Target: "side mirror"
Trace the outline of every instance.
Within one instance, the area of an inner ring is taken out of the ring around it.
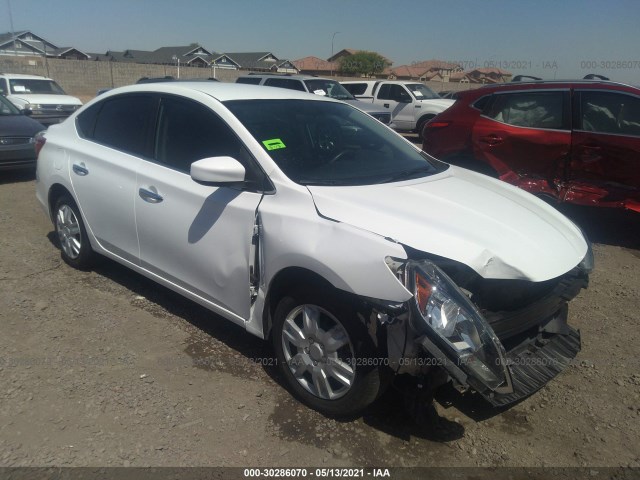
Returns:
[[[401,103],[412,103],[412,97],[408,94],[405,92],[400,94],[397,101]]]
[[[245,178],[245,168],[234,158],[226,156],[205,158],[192,163],[190,169],[190,175],[193,180],[197,182],[213,184],[227,184],[243,182]]]
[[[24,109],[20,110],[21,114],[27,116],[31,116],[33,113],[33,111],[29,109]]]

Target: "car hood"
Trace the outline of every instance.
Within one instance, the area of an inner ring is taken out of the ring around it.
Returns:
[[[32,136],[41,131],[46,130],[44,126],[38,122],[24,115],[0,115],[0,137],[5,136]]]
[[[436,106],[441,108],[444,110],[448,108],[455,103],[455,100],[451,99],[418,99],[419,103],[426,104]]]
[[[24,94],[21,93],[17,94],[12,94],[7,97],[12,101],[18,101],[23,103],[44,104],[67,105],[82,105],[82,102],[78,98],[67,95],[45,94]]]
[[[571,222],[550,206],[526,192],[494,179],[452,166],[443,173],[420,179],[395,183],[369,186],[341,187],[308,186],[318,211],[323,216],[375,233],[416,249],[460,262],[470,267],[484,278],[509,279],[524,279],[537,282],[558,277],[578,265],[587,253],[588,245],[580,230]]]

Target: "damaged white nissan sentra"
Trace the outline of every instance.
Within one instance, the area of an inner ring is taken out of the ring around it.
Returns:
[[[328,415],[352,415],[371,404],[392,380],[405,379],[429,393],[449,379],[458,387],[477,391],[494,405],[506,405],[533,393],[566,367],[580,349],[580,334],[567,324],[567,302],[586,286],[593,261],[589,243],[577,227],[545,203],[508,184],[434,160],[382,124],[352,106],[323,97],[282,89],[233,84],[197,82],[140,85],[112,90],[84,106],[61,125],[53,126],[38,140],[37,197],[54,223],[64,261],[77,268],[86,268],[96,253],[109,257],[191,299],[262,338],[271,339],[281,373],[292,393],[310,406]]]

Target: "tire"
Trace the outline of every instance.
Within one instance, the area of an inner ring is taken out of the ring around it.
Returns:
[[[81,215],[75,202],[69,195],[65,194],[58,198],[54,207],[54,224],[56,233],[60,246],[62,259],[71,266],[77,269],[84,270],[90,267],[95,259],[95,254],[91,247]]]
[[[278,367],[286,381],[287,386],[294,396],[312,408],[330,417],[342,417],[358,415],[384,391],[391,373],[384,364],[387,357],[379,355],[370,334],[358,318],[356,310],[344,296],[337,294],[298,292],[281,299],[275,310],[272,339],[278,362]]]
[[[435,117],[435,115],[428,115],[424,117],[423,117],[418,121],[417,128],[418,139],[422,141],[423,139],[423,131],[424,127],[431,119]]]

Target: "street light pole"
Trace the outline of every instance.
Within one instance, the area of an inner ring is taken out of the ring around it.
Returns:
[[[338,32],[334,32],[332,36],[331,51],[331,58],[333,58],[334,52],[334,42],[335,36],[342,32],[336,31]],[[332,65],[331,68],[331,76],[333,76],[333,60],[331,60]]]

